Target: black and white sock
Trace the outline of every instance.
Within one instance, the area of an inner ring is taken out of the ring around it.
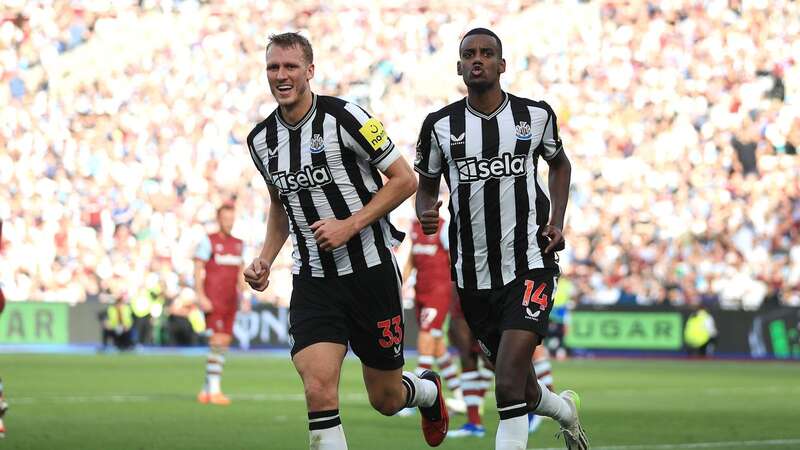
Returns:
[[[420,378],[412,372],[404,371],[402,377],[402,382],[406,390],[406,407],[429,407],[433,405],[437,397],[438,391],[435,383],[429,380]]]
[[[496,436],[496,450],[525,450],[527,446],[528,433],[527,406],[525,401],[507,403],[505,404],[498,404],[497,407],[500,418]]]
[[[309,428],[310,450],[347,450],[347,445],[340,418],[338,409],[333,410],[310,412],[308,414]]]

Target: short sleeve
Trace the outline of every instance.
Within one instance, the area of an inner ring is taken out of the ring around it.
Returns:
[[[212,246],[208,235],[203,235],[202,239],[198,244],[195,250],[194,258],[204,261],[209,261],[212,255]]]
[[[557,154],[563,150],[563,146],[558,134],[557,119],[555,114],[549,106],[547,108],[548,113],[548,117],[542,137],[542,143],[543,149],[542,157],[546,160],[552,160]]]
[[[252,159],[256,167],[267,185],[274,186],[274,183],[263,161],[268,160],[268,156],[270,149],[266,146],[266,142],[263,143],[263,149],[258,147],[262,147],[262,145],[259,145],[251,139],[248,139],[247,145]]]
[[[342,139],[344,144],[358,155],[383,172],[401,156],[379,119],[369,115],[365,110],[350,102],[344,104],[344,115],[339,122],[342,128]]]
[[[423,123],[417,143],[416,148],[416,155],[414,163],[415,170],[421,175],[431,178],[435,178],[441,174],[442,166],[442,156],[438,141],[435,135],[434,122],[429,115]]]

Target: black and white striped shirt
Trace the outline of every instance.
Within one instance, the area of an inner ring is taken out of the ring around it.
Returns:
[[[549,222],[550,200],[538,181],[537,172],[539,157],[549,160],[562,150],[555,115],[547,103],[522,98],[504,93],[504,102],[488,116],[474,109],[463,99],[427,116],[423,124],[417,146],[415,170],[423,176],[432,177],[444,176],[450,191],[450,251],[453,280],[463,289],[494,289],[504,286],[528,270],[538,268],[558,268],[553,254],[542,255],[548,241],[538,233],[540,228]]]
[[[290,125],[283,120],[278,109],[252,130],[248,137],[248,146],[252,159],[267,183],[277,189],[289,219],[293,244],[294,274],[306,277],[333,277],[347,274],[393,260],[391,249],[405,237],[392,226],[387,215],[362,230],[343,246],[329,252],[319,249],[310,226],[318,220],[328,218],[345,219],[363,207],[384,184],[378,170],[384,171],[401,156],[386,133],[382,124],[357,105],[332,97],[314,95],[311,109],[296,125]]]

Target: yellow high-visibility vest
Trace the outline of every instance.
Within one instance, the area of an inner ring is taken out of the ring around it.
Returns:
[[[687,319],[684,332],[684,339],[687,346],[694,348],[698,348],[708,343],[711,337],[708,329],[706,325],[709,315],[706,311],[702,310],[692,315]]]

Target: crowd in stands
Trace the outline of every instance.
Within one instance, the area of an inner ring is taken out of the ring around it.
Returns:
[[[489,26],[501,36],[508,70],[502,77],[504,88],[518,95],[547,101],[557,113],[560,135],[574,167],[566,230],[567,249],[561,253],[562,281],[572,303],[667,305],[695,304],[736,309],[800,304],[800,33],[800,2],[784,0],[629,1],[486,1],[468,5],[454,0],[241,2],[237,1],[41,2],[3,1],[0,34],[0,219],[4,221],[0,281],[8,299],[76,302],[134,298],[155,287],[165,299],[190,297],[193,248],[215,222],[215,209],[225,201],[235,201],[237,216],[234,234],[246,241],[246,262],[261,248],[269,204],[267,191],[243,143],[249,130],[276,107],[268,90],[264,67],[264,47],[268,34],[300,29],[314,44],[316,71],[312,86],[316,92],[355,100],[382,120],[395,143],[411,158],[423,116],[466,94],[455,69],[459,37],[472,26]],[[258,299],[285,305],[289,301],[291,256],[288,244],[273,266],[270,288]],[[408,202],[392,215],[399,228],[409,229],[414,210]]]

